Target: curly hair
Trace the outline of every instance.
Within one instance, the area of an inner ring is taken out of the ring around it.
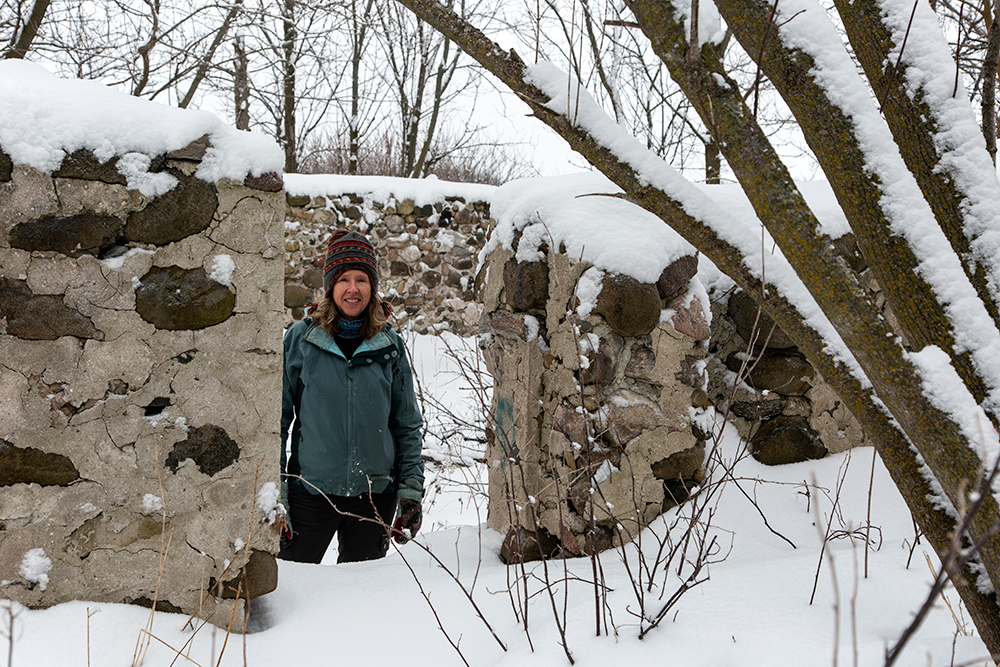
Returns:
[[[378,294],[373,291],[364,313],[364,323],[361,330],[362,338],[366,340],[374,336],[385,329],[388,319],[388,309]],[[328,290],[310,314],[315,324],[335,337],[341,332],[336,319],[342,315],[332,297],[332,290]]]

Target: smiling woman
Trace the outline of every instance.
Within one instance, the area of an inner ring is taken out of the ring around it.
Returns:
[[[282,447],[283,497],[287,499],[291,529],[282,540],[280,558],[319,564],[334,535],[338,537],[339,563],[382,558],[388,549],[391,525],[398,501],[399,515],[393,536],[402,543],[420,529],[423,482],[422,420],[414,393],[411,369],[400,337],[387,325],[388,308],[378,295],[378,273],[374,247],[366,236],[343,229],[334,232],[327,245],[324,273],[324,296],[311,317],[293,325],[285,336],[282,417]],[[290,457],[285,455],[291,428]]]

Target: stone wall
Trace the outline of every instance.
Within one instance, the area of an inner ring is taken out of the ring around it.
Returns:
[[[512,247],[499,246],[486,256],[477,288],[485,306],[481,330],[485,361],[494,379],[494,428],[489,435],[489,527],[506,534],[501,556],[507,560],[563,552],[574,556],[628,540],[663,510],[687,498],[688,490],[702,477],[706,437],[692,422],[693,406],[706,407],[704,363],[709,335],[704,288],[695,280],[697,257],[684,255],[665,269],[655,285],[610,272],[601,278],[600,295],[590,312],[580,311],[580,285],[592,277],[591,266],[545,246],[541,261],[517,261],[517,240]],[[597,525],[596,533],[587,529],[592,512]]]
[[[380,291],[393,306],[396,323],[420,333],[432,333],[446,329],[464,337],[475,333],[480,313],[472,290],[478,253],[485,241],[489,220],[489,207],[487,202],[468,200],[458,195],[446,195],[418,204],[410,197],[359,192],[329,192],[323,196],[295,194],[294,190],[286,197],[285,327],[303,317],[306,304],[314,302],[321,296],[324,243],[333,228],[346,227],[371,235],[379,257]]]
[[[131,603],[202,616],[225,627],[236,610],[235,628],[241,628],[247,587],[252,598],[276,587],[276,537],[265,519],[276,500],[281,372],[282,183],[278,174],[209,183],[193,175],[210,143],[205,138],[173,153],[151,157],[151,171],[173,174],[179,184],[154,200],[128,188],[113,159],[102,163],[84,149],[68,155],[51,175],[18,163],[0,150],[0,596],[37,608],[75,599]]]

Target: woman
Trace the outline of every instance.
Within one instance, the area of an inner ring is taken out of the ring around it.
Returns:
[[[392,533],[402,543],[420,529],[423,481],[422,420],[413,387],[412,372],[400,337],[386,323],[388,309],[377,294],[378,280],[376,256],[370,240],[362,234],[344,229],[335,231],[328,242],[324,270],[324,297],[308,318],[294,324],[284,336],[281,466],[291,529],[282,540],[279,558],[319,564],[334,535],[338,537],[339,563],[383,558],[388,549],[389,527],[398,502],[399,515]],[[290,456],[285,456],[291,426]]]

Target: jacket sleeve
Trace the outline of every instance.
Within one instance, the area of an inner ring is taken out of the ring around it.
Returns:
[[[283,368],[280,455],[280,470],[282,474],[287,473],[287,451],[289,434],[294,418],[299,410],[299,376],[301,371],[302,359],[300,346],[302,339],[302,325],[297,323],[286,332],[283,341]]]
[[[402,340],[397,337],[396,342],[398,354],[393,376],[392,402],[390,416],[390,427],[393,433],[396,448],[395,459],[395,467],[399,476],[399,497],[420,500],[422,496],[424,481],[424,465],[422,457],[422,437],[423,421],[415,394],[412,370]]]

